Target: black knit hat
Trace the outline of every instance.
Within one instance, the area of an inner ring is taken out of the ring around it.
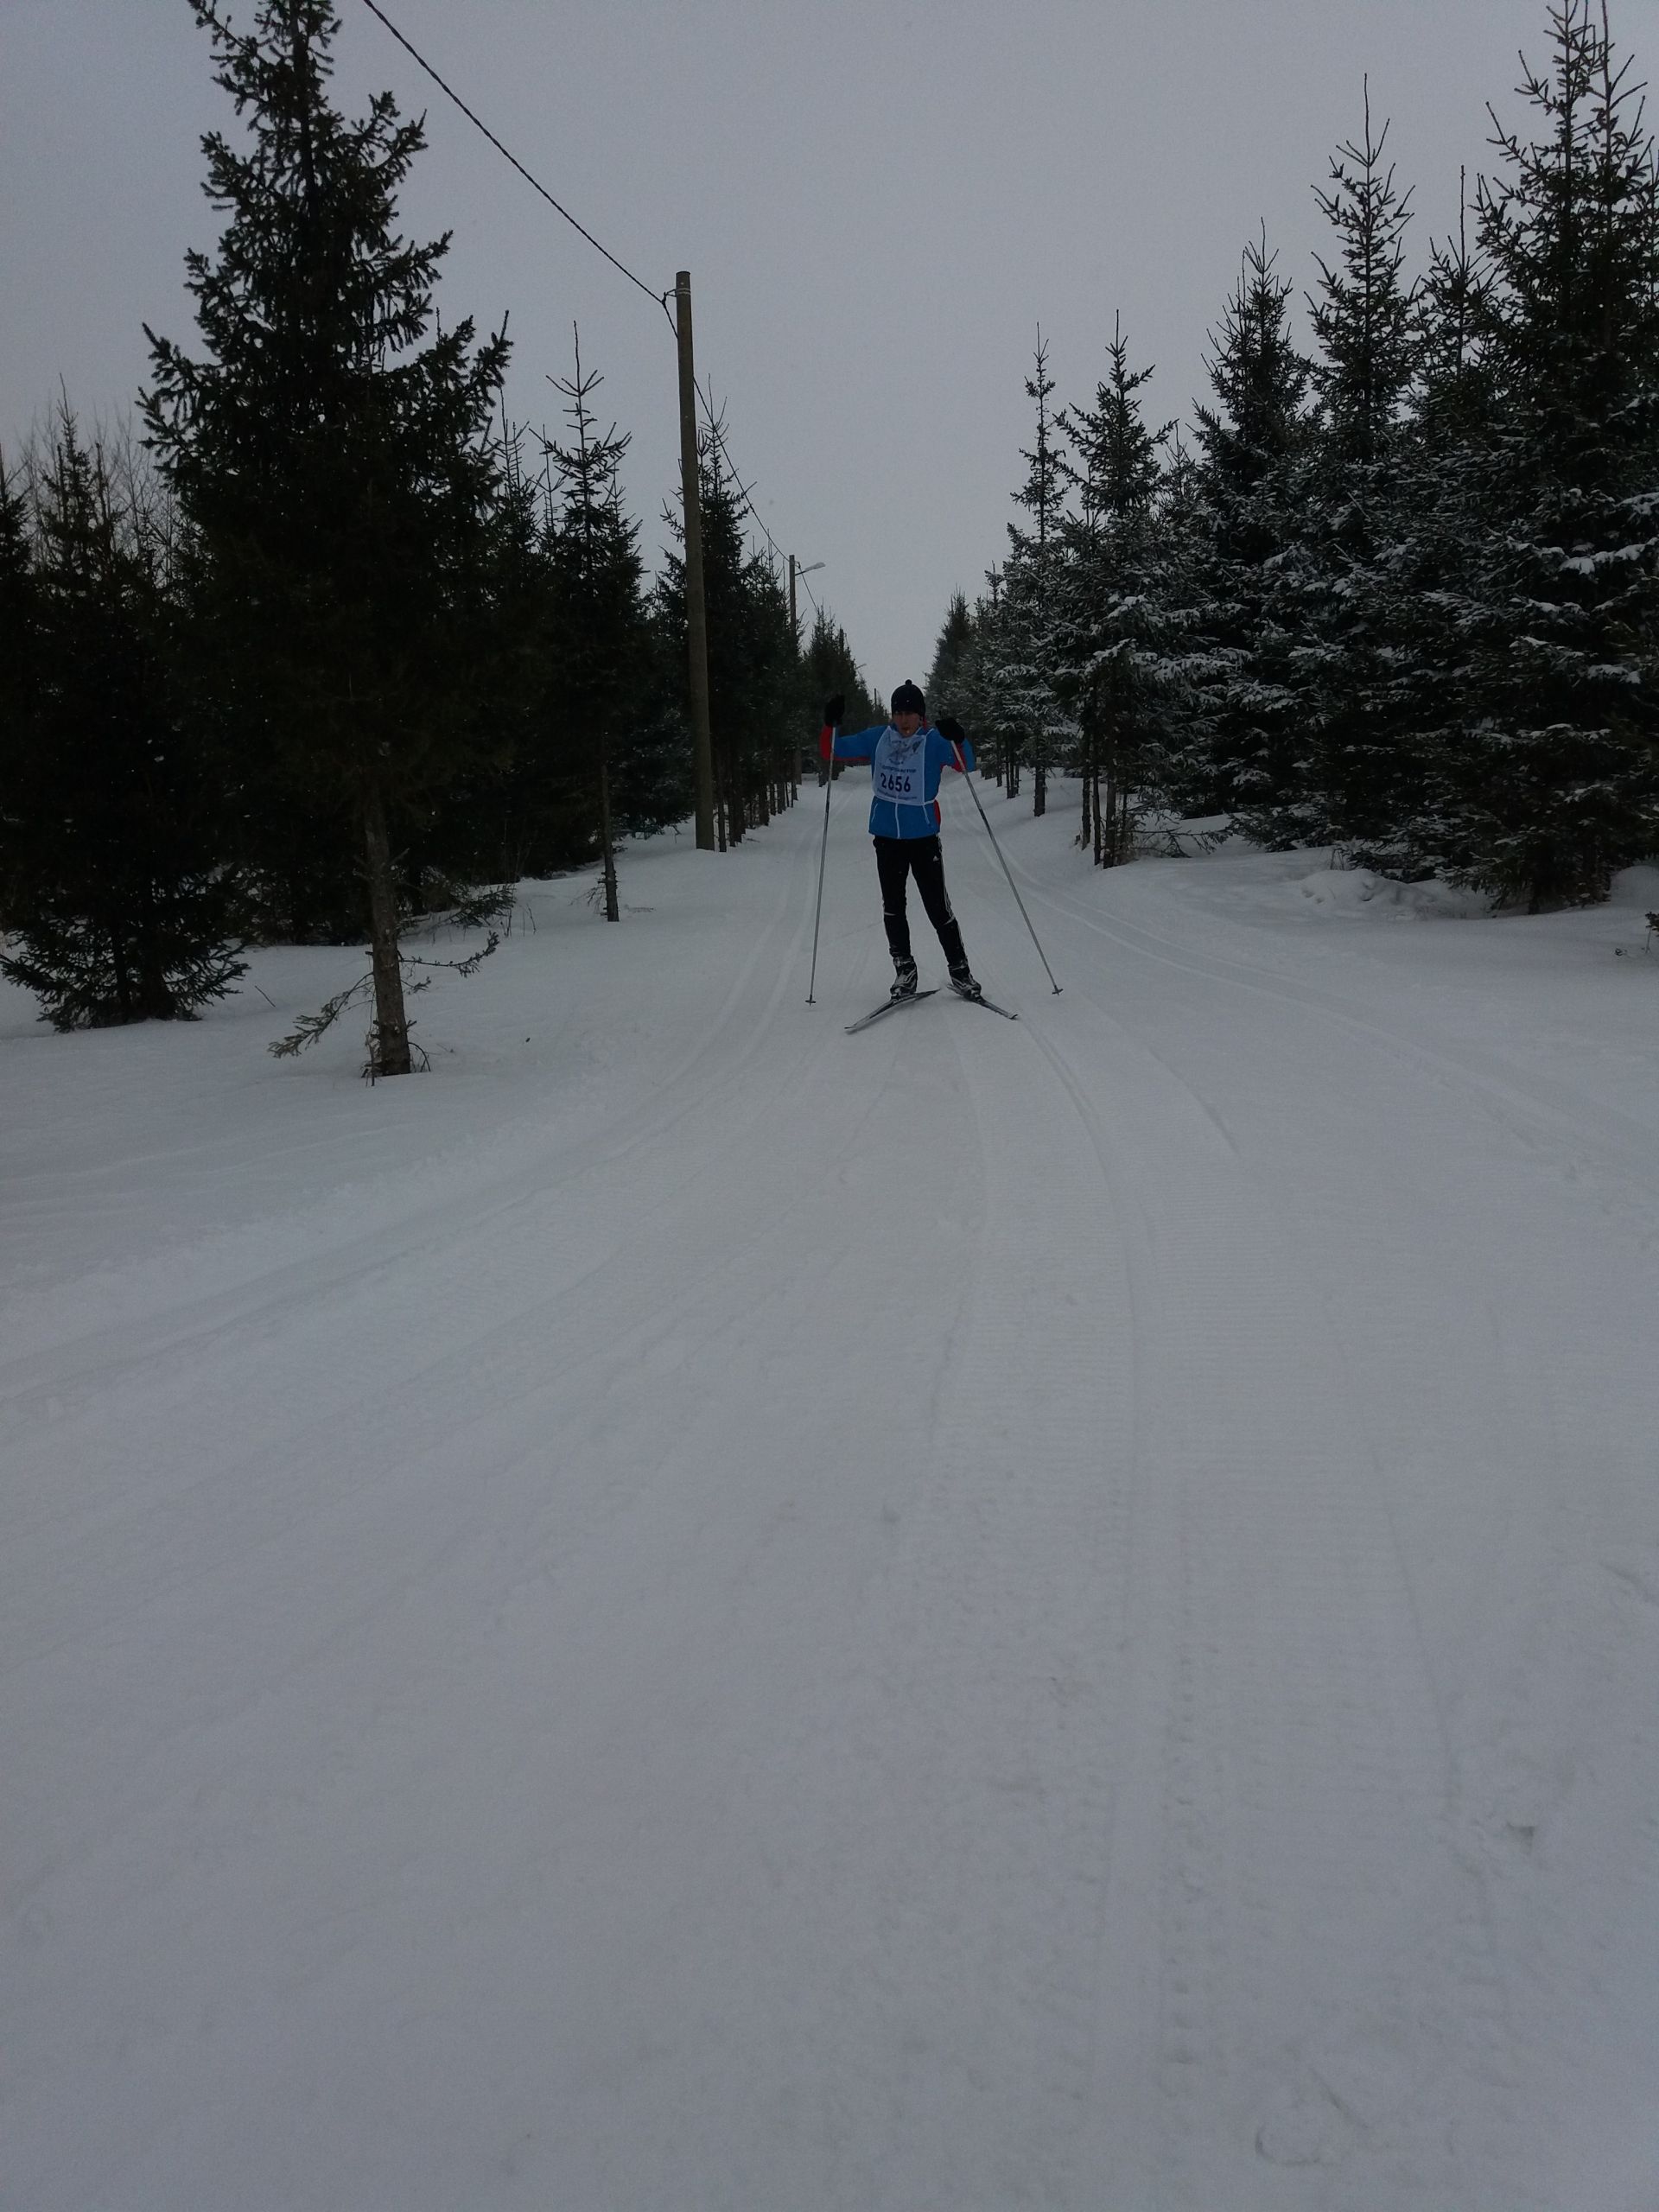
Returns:
[[[890,712],[894,716],[904,712],[911,712],[925,716],[926,712],[925,695],[914,683],[907,680],[899,686],[892,696]]]

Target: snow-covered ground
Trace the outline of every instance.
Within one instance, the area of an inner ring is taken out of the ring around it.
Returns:
[[[623,926],[598,922],[575,882],[538,886],[499,956],[416,1001],[432,1074],[369,1090],[353,1034],[280,1064],[265,1043],[356,970],[347,951],[262,952],[240,996],[198,1026],[54,1039],[15,993],[0,1003],[3,1189],[0,1568],[0,2203],[16,2212],[1648,2212],[1659,2204],[1659,963],[1638,952],[1659,875],[1637,871],[1599,912],[1493,921],[1293,857],[1230,852],[1097,874],[1072,848],[1070,797],[1045,821],[987,795],[1065,994],[1052,996],[965,793],[950,796],[946,853],[971,956],[1018,1025],[942,996],[848,1039],[887,980],[860,782],[836,787],[817,1007],[804,1005],[820,817],[817,797],[723,860],[666,838],[626,857]]]

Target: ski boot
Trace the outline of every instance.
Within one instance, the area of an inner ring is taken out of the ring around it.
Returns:
[[[890,995],[895,1001],[914,997],[918,994],[918,981],[917,966],[913,960],[895,960],[895,979],[891,988]]]
[[[982,995],[982,988],[967,966],[952,967],[948,973],[950,988],[964,999],[980,999]]]

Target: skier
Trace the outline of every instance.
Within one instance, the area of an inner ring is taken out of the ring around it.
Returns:
[[[845,696],[838,692],[825,703],[819,749],[824,760],[871,763],[873,794],[869,825],[882,895],[884,926],[896,974],[890,995],[896,1000],[916,996],[918,982],[906,913],[906,880],[913,873],[922,902],[945,954],[951,988],[963,998],[979,999],[982,993],[969,968],[944,884],[937,793],[944,768],[963,773],[974,766],[972,748],[959,724],[948,720],[941,728],[927,724],[925,696],[908,680],[892,695],[890,722],[851,734],[839,733]]]

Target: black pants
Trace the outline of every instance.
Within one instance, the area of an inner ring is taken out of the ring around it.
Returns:
[[[959,926],[952,912],[944,882],[940,838],[936,835],[920,838],[873,837],[882,895],[884,926],[894,961],[908,961],[912,957],[906,906],[906,879],[913,874],[922,904],[938,934],[949,966],[954,969],[967,966]]]

